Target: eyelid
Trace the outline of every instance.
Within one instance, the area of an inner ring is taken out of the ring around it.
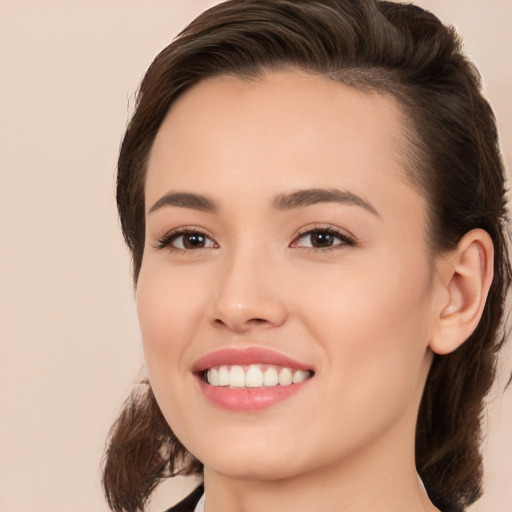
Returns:
[[[153,245],[154,248],[159,249],[166,249],[170,251],[174,251],[189,252],[203,249],[218,248],[219,246],[215,240],[205,229],[194,226],[183,226],[174,228],[168,231],[157,239],[157,243]],[[215,247],[199,247],[195,249],[180,248],[172,246],[172,242],[181,236],[187,235],[188,234],[199,234],[205,237],[213,243]]]
[[[344,229],[327,224],[317,224],[304,227],[298,230],[294,238],[289,247],[296,248],[311,249],[315,251],[326,251],[338,249],[348,246],[352,246],[356,244],[356,240],[354,236]],[[153,244],[154,249],[166,249],[171,251],[192,252],[204,249],[218,248],[220,246],[213,237],[205,229],[195,226],[181,226],[168,231],[157,239],[157,243]],[[323,233],[328,233],[340,241],[332,246],[321,247],[301,246],[299,242],[301,238],[318,232]],[[175,239],[188,234],[198,234],[203,236],[212,242],[213,246],[192,248],[185,248],[175,247],[171,244]]]
[[[289,247],[309,249],[316,251],[326,251],[340,249],[347,246],[354,246],[357,242],[355,237],[350,233],[344,229],[327,224],[322,225],[320,224],[316,224],[301,228],[297,233]],[[298,241],[305,236],[319,232],[328,233],[339,239],[340,243],[331,246],[323,247],[316,247],[302,246],[298,245]]]

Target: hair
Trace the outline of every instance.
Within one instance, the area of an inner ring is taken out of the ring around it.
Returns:
[[[296,69],[327,78],[363,91],[394,96],[405,115],[408,140],[408,176],[429,203],[429,243],[434,255],[454,249],[464,234],[476,227],[489,233],[494,245],[494,276],[481,321],[469,339],[453,353],[434,357],[420,406],[416,435],[416,467],[436,507],[464,509],[482,494],[481,424],[485,397],[493,383],[498,352],[504,341],[502,315],[511,273],[507,247],[507,217],[504,173],[493,112],[482,94],[478,71],[462,53],[460,40],[453,28],[444,26],[434,15],[414,5],[372,0],[230,0],[209,9],[192,22],[153,61],[141,83],[134,112],[122,142],[118,164],[117,201],[124,238],[132,254],[134,282],[136,286],[143,256],[145,234],[144,185],[148,156],[157,133],[172,104],[185,91],[206,78],[228,74],[243,79],[259,78],[265,71]],[[115,511],[141,511],[151,492],[162,479],[177,474],[201,473],[202,466],[180,443],[161,414],[148,381],[130,397],[110,433],[104,463],[103,483],[109,505]]]

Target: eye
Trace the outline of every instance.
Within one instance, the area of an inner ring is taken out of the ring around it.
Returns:
[[[192,250],[206,248],[214,248],[218,246],[213,240],[204,233],[198,230],[192,229],[181,229],[176,231],[172,231],[161,238],[156,246],[157,248],[162,249],[167,247],[171,250],[177,249],[178,250]]]
[[[320,249],[332,249],[344,246],[352,246],[355,244],[355,240],[346,234],[333,228],[314,228],[301,233],[291,245],[291,247],[300,247]]]

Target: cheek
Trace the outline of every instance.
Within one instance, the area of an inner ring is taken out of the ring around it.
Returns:
[[[428,294],[421,286],[393,286],[381,279],[382,286],[376,288],[372,276],[363,277],[353,274],[354,281],[345,276],[344,287],[336,286],[337,292],[330,295],[337,299],[328,301],[313,297],[315,321],[310,323],[315,338],[323,341],[327,362],[329,381],[326,385],[329,389],[323,408],[333,410],[329,425],[323,426],[325,432],[333,425],[342,425],[343,432],[347,433],[346,446],[357,446],[378,435],[384,430],[402,421],[414,422],[429,364],[426,350],[429,324],[426,305]],[[334,427],[333,436],[340,435],[338,427]],[[337,407],[331,407],[334,400]]]
[[[404,269],[399,266],[388,266],[387,271],[379,270],[377,265],[373,271],[367,268],[359,273],[356,268],[343,269],[328,280],[321,291],[318,286],[318,281],[304,284],[309,290],[307,305],[303,304],[303,311],[307,311],[307,321],[314,338],[322,342],[331,367],[336,369],[335,373],[344,384],[349,383],[351,388],[357,391],[360,400],[373,399],[375,394],[382,395],[383,388],[389,390],[389,395],[397,397],[417,390],[423,377],[422,366],[427,349],[430,332],[430,301],[429,276],[423,267],[416,269]]]
[[[160,385],[160,380],[170,379],[185,372],[189,369],[185,364],[187,351],[193,336],[193,330],[203,313],[204,293],[198,283],[187,279],[181,274],[177,272],[170,272],[166,265],[149,263],[142,267],[137,286],[137,309],[142,338],[146,364],[152,385],[156,388]]]
[[[301,293],[294,297],[304,315],[315,328],[320,330],[322,338],[342,339],[354,332],[360,332],[362,336],[370,342],[375,336],[383,340],[386,333],[393,333],[403,338],[409,330],[423,330],[428,324],[431,294],[429,286],[429,273],[422,266],[415,269],[403,269],[400,265],[390,266],[381,261],[381,265],[355,267],[357,266],[340,267],[333,272],[331,267],[324,277],[317,273],[303,274],[301,278]]]
[[[193,358],[191,354],[195,332],[195,328],[203,315],[204,288],[200,287],[198,282],[181,272],[174,272],[163,262],[147,261],[142,267],[137,286],[137,309],[142,338],[146,370],[157,401],[171,428],[183,439],[187,438],[184,434],[191,428],[186,419],[189,414],[186,397],[191,385],[190,362]]]

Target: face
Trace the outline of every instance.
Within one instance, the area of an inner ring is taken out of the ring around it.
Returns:
[[[149,160],[145,193],[147,234],[137,293],[138,311],[149,378],[163,414],[182,443],[210,470],[228,476],[259,479],[280,478],[348,464],[363,457],[369,460],[378,453],[413,453],[417,410],[431,359],[428,346],[433,327],[435,267],[429,258],[424,201],[405,177],[406,162],[399,156],[403,143],[401,113],[391,98],[357,91],[325,79],[296,72],[265,74],[261,79],[244,81],[229,76],[206,80],[188,91],[174,104],[157,135]]]

